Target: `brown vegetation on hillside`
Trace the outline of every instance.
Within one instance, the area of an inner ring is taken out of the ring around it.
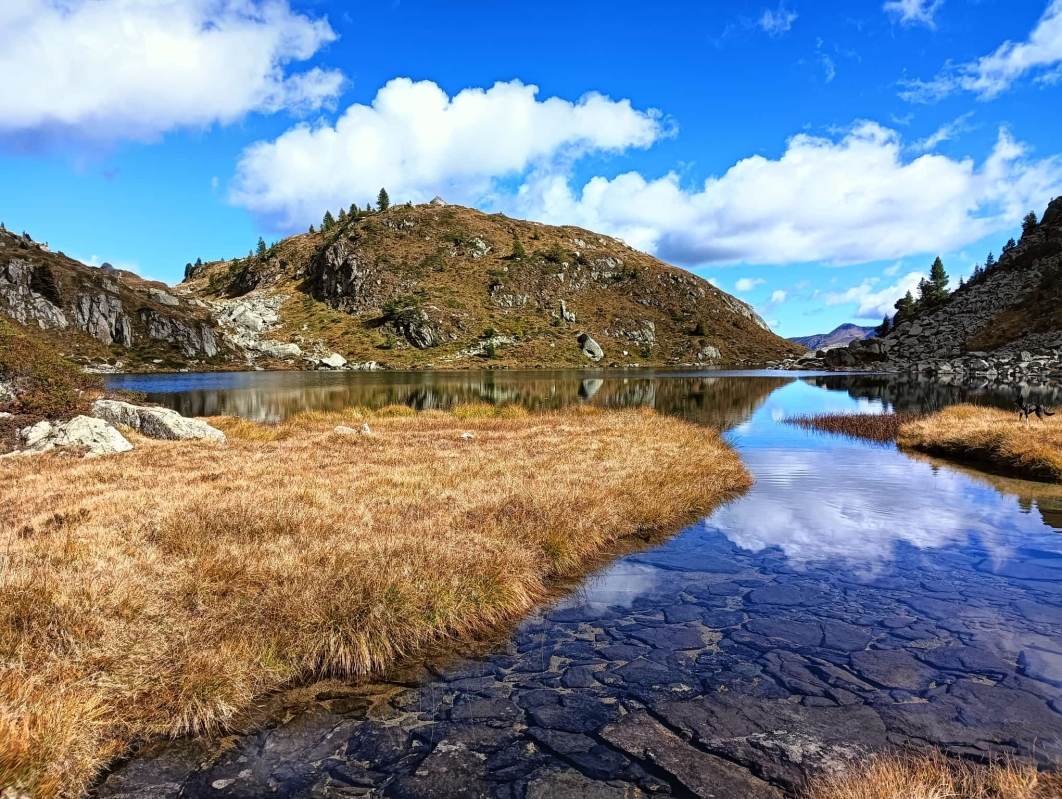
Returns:
[[[0,460],[0,784],[40,797],[73,796],[82,792],[100,768],[133,743],[155,736],[215,731],[235,722],[257,695],[313,675],[366,675],[439,640],[478,637],[514,620],[546,596],[551,581],[584,573],[625,538],[675,529],[750,484],[750,476],[715,431],[646,411],[607,412],[589,408],[542,415],[480,406],[411,415],[407,408],[305,414],[273,427],[228,418],[216,422],[228,435],[229,445],[148,440],[129,432],[135,451],[86,461],[57,454]],[[358,427],[367,420],[371,435],[332,432],[337,423]]]
[[[8,231],[0,231],[0,282],[6,269],[12,262],[31,272],[30,289],[39,297],[62,312],[65,317],[65,326],[57,326],[54,321],[36,315],[38,311],[15,291],[0,297],[0,319],[21,319],[56,350],[77,363],[100,367],[121,360],[125,371],[171,370],[188,366],[194,360],[198,369],[232,368],[227,352],[208,359],[202,352],[190,357],[173,337],[169,340],[151,337],[143,314],[153,314],[171,324],[175,322],[196,330],[202,325],[213,326],[211,311],[184,300],[177,305],[159,303],[157,292],[172,292],[166,284],[144,278],[125,270],[89,266]],[[128,321],[132,344],[104,343],[86,329],[106,327],[100,320],[107,315],[98,313],[101,298],[113,314]],[[90,326],[84,316],[85,310],[95,308],[97,314]]]
[[[994,469],[1036,480],[1062,482],[1062,413],[1043,420],[1019,421],[1017,412],[1010,412],[988,407],[971,405],[956,405],[902,427],[897,438],[899,447],[918,450],[929,454],[982,464]]]
[[[1062,795],[1062,774],[1039,771],[1034,765],[1011,760],[999,761],[988,765],[947,757],[939,752],[930,755],[876,756],[840,775],[827,775],[813,780],[803,794],[806,799],[1056,799]]]
[[[437,368],[537,365],[589,365],[575,338],[585,331],[606,351],[600,365],[761,362],[801,353],[804,349],[779,337],[757,322],[750,307],[687,271],[666,264],[615,239],[571,226],[556,227],[456,206],[398,206],[381,213],[348,217],[331,229],[289,237],[268,249],[265,255],[203,265],[183,284],[205,297],[236,297],[252,291],[287,294],[277,339],[320,340],[352,361],[377,361],[395,367],[430,364]],[[432,344],[407,334],[410,322],[432,330]],[[576,321],[562,317],[561,299]]]

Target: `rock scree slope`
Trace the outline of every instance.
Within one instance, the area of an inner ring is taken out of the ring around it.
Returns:
[[[939,375],[963,374],[1001,380],[1062,372],[1062,196],[1052,200],[1037,223],[1027,226],[1019,241],[1005,247],[997,262],[985,270],[983,276],[956,289],[938,306],[902,321],[886,336],[851,342],[848,347],[806,354],[795,362],[782,362],[783,367],[811,368],[907,370]]]

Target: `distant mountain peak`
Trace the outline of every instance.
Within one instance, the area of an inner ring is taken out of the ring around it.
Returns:
[[[860,326],[853,323],[843,323],[828,333],[789,338],[788,340],[812,350],[828,349],[834,347],[846,346],[852,341],[875,337],[875,326]]]

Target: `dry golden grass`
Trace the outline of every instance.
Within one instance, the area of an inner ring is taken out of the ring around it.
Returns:
[[[911,413],[863,414],[855,413],[841,413],[787,418],[785,422],[808,429],[813,429],[860,439],[884,443],[895,442],[900,428],[905,424],[924,418],[925,414]]]
[[[1058,799],[1062,794],[1062,774],[1039,772],[1034,765],[1007,760],[986,765],[960,760],[937,753],[929,755],[877,756],[844,774],[826,776],[813,780],[804,793],[805,799]]]
[[[88,461],[58,454],[0,460],[0,784],[41,797],[79,795],[102,766],[136,742],[157,736],[214,731],[237,722],[256,696],[314,675],[366,675],[437,641],[479,637],[515,620],[546,596],[551,580],[584,573],[628,536],[675,529],[752,482],[735,453],[711,430],[645,411],[582,411],[532,416],[465,409],[458,416],[436,412],[404,417],[393,410],[306,414],[270,428],[234,419],[218,420],[230,443],[152,441],[132,434],[135,451]],[[371,436],[334,434],[332,428],[366,418],[373,428]]]
[[[995,469],[1033,479],[1062,483],[1062,413],[1044,420],[1018,421],[1018,414],[982,406],[956,405],[945,409],[924,419],[902,426],[897,439],[899,446],[941,456],[985,464]]]

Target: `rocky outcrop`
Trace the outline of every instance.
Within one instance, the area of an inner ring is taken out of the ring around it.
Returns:
[[[82,447],[86,449],[85,457],[94,457],[133,450],[132,444],[113,427],[102,419],[85,416],[77,416],[67,421],[56,422],[44,420],[21,430],[17,435],[22,447],[15,453],[22,454],[35,454],[44,452],[60,447]]]
[[[14,257],[6,265],[0,266],[0,308],[9,316],[22,324],[36,323],[43,329],[66,329],[69,323],[62,308],[33,288],[36,267],[24,260]]]
[[[87,333],[105,345],[118,344],[128,347],[133,345],[133,334],[131,321],[124,312],[122,302],[119,298],[104,292],[93,294],[80,294],[75,307],[75,327]]]
[[[885,337],[851,341],[847,347],[821,350],[778,365],[801,369],[913,371],[942,375],[960,374],[1007,380],[1028,375],[1048,375],[1062,371],[1062,331],[1050,323],[1055,297],[1045,286],[1045,276],[1062,273],[1062,197],[1052,201],[1039,224],[1025,231],[1018,245],[1006,249],[996,264],[980,279],[954,291],[942,305],[900,323]],[[1010,322],[1014,333],[1002,336],[1004,322]],[[989,348],[978,343],[985,341],[995,343]]]
[[[140,313],[141,319],[147,330],[148,337],[154,340],[163,341],[177,346],[186,357],[193,357],[200,355],[210,358],[218,354],[219,350],[216,336],[212,328],[205,323],[194,327],[178,319],[165,316],[153,310],[144,308]]]
[[[104,399],[96,401],[92,407],[92,414],[99,419],[117,425],[123,425],[131,428],[150,438],[173,440],[208,439],[223,443],[227,440],[223,432],[198,419],[185,417],[170,409],[138,406],[124,402]]]

